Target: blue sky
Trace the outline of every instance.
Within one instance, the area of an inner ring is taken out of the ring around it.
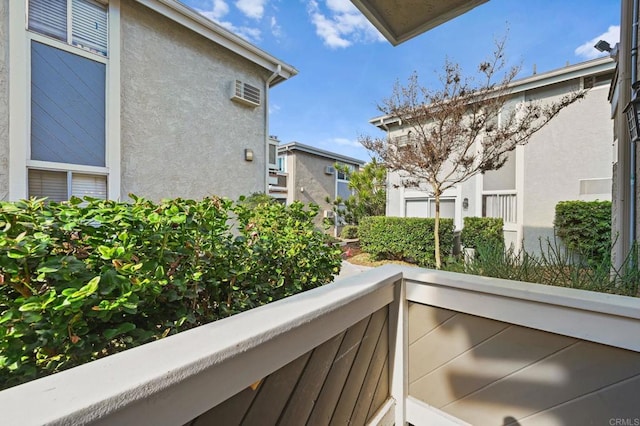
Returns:
[[[357,141],[359,135],[383,136],[368,121],[379,114],[375,106],[389,95],[396,80],[404,82],[413,71],[417,71],[424,86],[438,87],[437,75],[446,58],[459,63],[467,74],[473,74],[476,67],[492,51],[494,39],[508,33],[507,56],[510,64],[523,66],[519,77],[531,76],[534,63],[539,73],[595,58],[599,53],[592,47],[599,38],[614,44],[619,40],[620,0],[492,0],[453,20],[396,47],[392,47],[366,20],[348,0],[181,0],[182,2],[299,70],[298,75],[270,90],[270,132],[286,143],[295,141],[365,160],[370,157]]]

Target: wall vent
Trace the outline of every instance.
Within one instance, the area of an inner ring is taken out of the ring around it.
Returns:
[[[326,166],[324,172],[324,173],[328,175],[332,175],[335,174],[335,168],[332,166]]]
[[[231,99],[249,106],[255,107],[260,106],[261,98],[261,90],[256,87],[243,82],[239,80],[235,80],[235,82]]]

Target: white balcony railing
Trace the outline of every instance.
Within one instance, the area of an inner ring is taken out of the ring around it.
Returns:
[[[422,269],[385,266],[207,325],[0,392],[4,425],[74,424],[113,424],[194,425],[214,423],[227,424],[406,424],[609,424],[610,419],[638,418],[637,396],[640,386],[640,299]]]

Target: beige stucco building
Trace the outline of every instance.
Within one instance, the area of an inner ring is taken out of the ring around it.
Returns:
[[[278,171],[272,172],[272,184],[269,192],[273,197],[284,200],[288,204],[296,201],[300,201],[306,204],[312,203],[318,205],[321,212],[315,220],[317,225],[321,226],[325,219],[331,219],[339,225],[338,219],[334,216],[331,202],[327,202],[327,198],[332,201],[339,197],[346,200],[351,194],[348,178],[344,173],[334,167],[337,163],[357,171],[365,162],[361,160],[317,148],[297,142],[278,145]],[[330,229],[334,234],[337,230],[335,226]]]
[[[519,248],[524,244],[525,250],[533,252],[539,250],[541,240],[554,237],[553,224],[556,204],[560,201],[573,200],[611,200],[611,167],[613,159],[613,128],[607,98],[614,68],[613,60],[606,58],[586,62],[531,76],[512,83],[513,97],[512,103],[527,101],[551,102],[578,88],[589,89],[585,98],[569,106],[533,137],[527,145],[518,147],[500,170],[478,175],[444,193],[441,202],[441,216],[455,219],[456,228],[461,230],[465,216],[503,217],[506,243]],[[434,203],[428,187],[416,188],[404,188],[398,175],[390,174],[388,190],[387,214],[393,216],[433,217],[435,213]],[[397,123],[390,123],[382,117],[371,120],[372,124],[389,131],[389,138],[403,137],[408,130]]]
[[[32,196],[46,196],[58,200],[66,200],[72,195],[92,195],[100,198],[125,199],[130,193],[154,199],[169,197],[199,198],[213,194],[235,198],[240,195],[267,191],[268,157],[268,94],[269,88],[297,74],[295,69],[174,0],[70,0],[61,3],[44,0],[0,0],[0,199],[14,200]]]

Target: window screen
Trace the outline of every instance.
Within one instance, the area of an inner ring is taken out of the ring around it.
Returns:
[[[72,44],[81,47],[106,55],[108,38],[107,35],[107,11],[105,6],[91,1],[81,0],[73,0],[72,13]]]
[[[33,31],[103,55],[107,55],[108,35],[108,15],[106,6],[98,2],[91,0],[29,0],[28,19],[28,28]],[[71,1],[71,17],[69,17],[68,2]],[[68,28],[71,24],[71,39],[69,39]]]
[[[34,31],[63,41],[67,40],[67,0],[29,0],[29,7],[28,28]]]
[[[43,198],[47,198],[50,200],[59,202],[68,200],[67,187],[67,172],[63,172],[36,170],[29,170],[28,179],[29,197]]]
[[[64,171],[48,171],[44,170],[30,169],[28,175],[28,179],[29,197],[46,198],[50,200],[59,202],[66,201],[72,196],[82,198],[86,196],[102,199],[107,199],[107,178],[103,175],[96,175],[86,174]]]

